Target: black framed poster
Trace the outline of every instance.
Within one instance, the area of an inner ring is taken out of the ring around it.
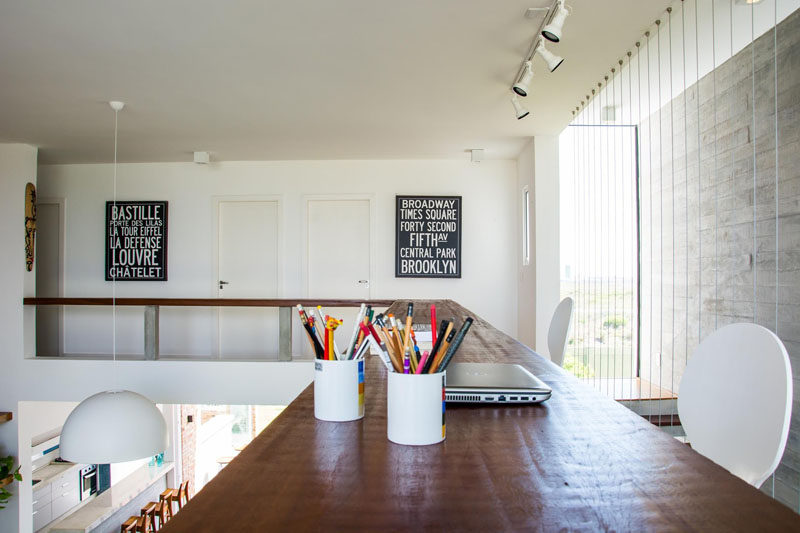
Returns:
[[[462,196],[396,196],[396,248],[395,277],[430,278],[461,278],[461,220]]]
[[[168,201],[106,201],[106,230],[105,281],[167,281],[167,253]]]

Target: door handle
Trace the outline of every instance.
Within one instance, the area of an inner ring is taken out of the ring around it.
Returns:
[[[368,284],[369,282],[369,280],[358,280],[358,283],[361,284]]]
[[[221,279],[218,283],[219,283],[219,289],[221,290],[225,287],[223,286],[229,284],[229,282],[222,280]]]

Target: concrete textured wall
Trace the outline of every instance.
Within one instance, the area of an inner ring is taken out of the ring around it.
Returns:
[[[685,364],[700,340],[718,328],[735,322],[756,322],[776,332],[789,350],[794,374],[795,400],[788,446],[774,479],[775,497],[797,511],[800,498],[800,284],[800,9],[762,36],[677,96],[640,124],[641,162],[641,376],[678,392]],[[776,91],[777,95],[777,168],[776,163]],[[773,492],[770,479],[762,490]]]

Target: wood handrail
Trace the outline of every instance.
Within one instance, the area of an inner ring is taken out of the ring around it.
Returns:
[[[363,303],[377,307],[389,307],[395,300],[376,299],[372,300],[337,299],[277,299],[211,298],[118,298],[114,299],[103,297],[63,297],[43,298],[29,297],[23,299],[24,305],[71,305],[94,306],[107,306],[115,304],[119,306],[170,306],[193,307],[293,307],[299,304],[305,306],[342,307],[358,307]]]

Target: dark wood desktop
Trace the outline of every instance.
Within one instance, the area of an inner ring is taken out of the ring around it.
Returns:
[[[542,404],[526,406],[446,406],[446,439],[442,444],[420,447],[391,444],[386,435],[385,367],[374,357],[367,358],[366,415],[363,420],[345,423],[320,422],[314,418],[312,386],[308,388],[165,526],[165,533],[208,531],[390,531],[413,530],[485,531],[560,530],[605,531],[665,531],[800,530],[798,515],[703,457],[627,409],[605,397],[454,302],[436,301],[438,318],[474,316],[476,320],[455,359],[459,361],[492,361],[522,364],[553,387],[553,398]],[[415,301],[415,322],[425,321],[429,302]],[[389,308],[399,317],[405,317],[405,300]]]

